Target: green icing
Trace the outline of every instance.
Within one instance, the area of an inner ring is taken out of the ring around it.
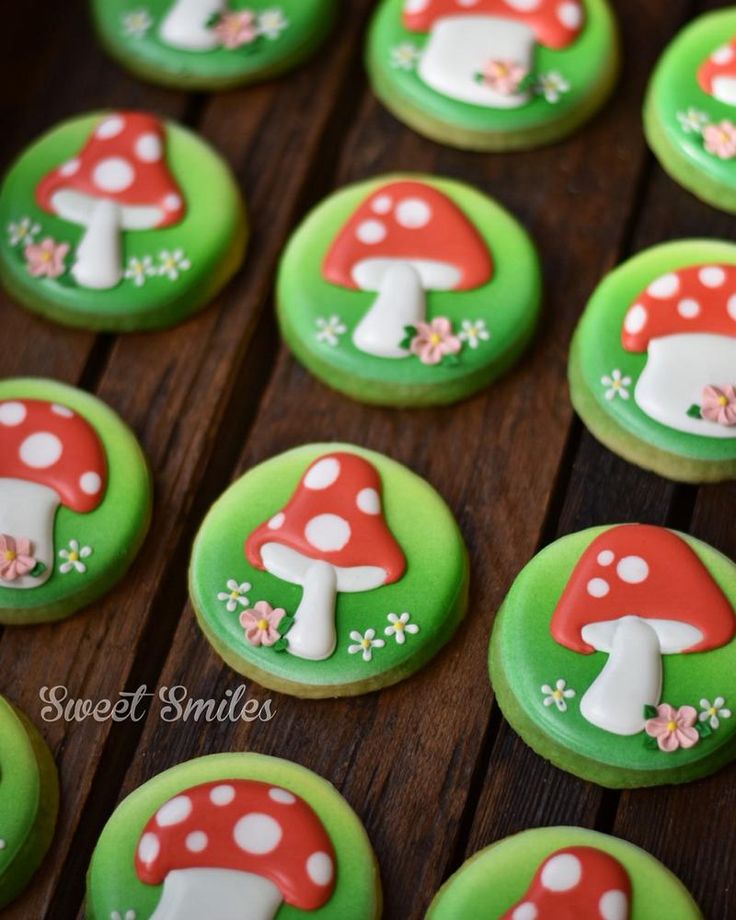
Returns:
[[[396,462],[378,454],[349,445],[323,444],[297,448],[259,465],[233,484],[210,510],[195,541],[190,568],[190,592],[202,629],[229,665],[269,686],[307,696],[328,696],[361,693],[399,680],[423,666],[450,638],[464,615],[467,587],[467,558],[463,541],[452,514],[438,494],[426,482]],[[244,556],[244,542],[250,533],[283,509],[311,462],[324,454],[347,449],[368,459],[377,469],[382,480],[384,516],[407,561],[407,571],[399,581],[373,590],[338,594],[336,611],[337,647],[330,659],[312,662],[274,648],[252,647],[246,640],[238,618],[243,606],[231,614],[217,597],[229,579],[253,585],[247,592],[251,607],[261,599],[294,615],[303,590],[252,567]],[[389,614],[407,611],[420,632],[407,635],[403,646],[384,634]],[[361,653],[349,654],[350,632],[372,629],[386,645],[373,649],[371,661],[364,661]]]
[[[684,886],[670,871],[645,851],[625,841],[586,829],[574,827],[551,827],[525,831],[496,843],[473,856],[452,876],[435,897],[427,915],[427,920],[457,920],[461,918],[499,917],[520,901],[526,893],[538,868],[554,851],[573,846],[594,847],[611,855],[620,862],[629,875],[632,886],[631,920],[651,920],[655,917],[666,917],[670,920],[700,920],[702,915]]]
[[[93,855],[88,875],[87,914],[90,920],[108,920],[115,910],[124,918],[126,911],[135,910],[136,920],[147,920],[156,908],[161,888],[140,883],[136,875],[134,861],[136,848],[146,823],[168,799],[192,786],[217,780],[250,779],[270,783],[299,795],[313,808],[323,823],[333,844],[337,859],[336,888],[329,902],[323,908],[307,913],[285,904],[277,912],[277,920],[297,920],[308,915],[311,920],[373,920],[380,915],[381,893],[378,870],[369,840],[357,816],[331,784],[310,771],[288,761],[256,754],[228,753],[204,757],[181,764],[157,776],[136,790],[120,804],[104,828]]]
[[[148,528],[151,505],[151,481],[145,458],[133,433],[110,408],[94,397],[77,389],[50,380],[26,379],[5,379],[0,382],[0,401],[26,398],[45,400],[71,408],[90,422],[104,445],[108,464],[108,482],[103,501],[94,511],[82,514],[60,505],[56,513],[54,528],[55,568],[49,579],[37,587],[21,590],[3,584],[0,588],[0,623],[31,623],[57,619],[70,615],[107,591],[125,572],[137,553]],[[71,539],[92,549],[92,554],[84,560],[86,572],[69,571],[63,575],[59,570],[59,550],[68,549]]]
[[[731,760],[736,752],[736,717],[722,718],[718,728],[691,748],[667,753],[648,747],[646,733],[623,737],[601,730],[584,719],[579,711],[580,699],[600,673],[608,657],[604,653],[578,654],[557,643],[550,632],[551,617],[572,573],[588,545],[609,527],[597,527],[559,539],[534,558],[519,575],[500,611],[492,634],[490,654],[491,678],[502,709],[514,728],[539,752],[567,770],[606,786],[642,785],[686,781],[708,773]],[[661,700],[676,707],[691,705],[701,712],[700,699],[726,698],[726,706],[736,703],[736,642],[711,651],[662,656],[663,684]],[[684,536],[736,609],[736,568],[730,560],[700,541]],[[566,701],[567,709],[561,713],[555,705],[545,706],[542,685],[553,685],[561,678],[576,695]]]

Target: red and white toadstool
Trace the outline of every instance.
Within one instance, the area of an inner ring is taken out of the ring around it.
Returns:
[[[698,80],[703,91],[722,102],[736,107],[736,36],[728,43],[718,48],[701,66],[698,72]]]
[[[403,19],[405,28],[413,32],[430,33],[430,37],[423,51],[418,70],[420,78],[436,92],[467,103],[494,108],[514,108],[526,103],[530,97],[527,90],[502,93],[477,78],[491,60],[521,67],[524,73],[532,72],[537,44],[556,50],[567,48],[581,33],[586,18],[582,0],[405,0]]]
[[[616,735],[632,735],[644,730],[645,707],[659,705],[662,689],[662,656],[707,651],[726,645],[736,635],[736,614],[727,598],[692,548],[673,531],[649,525],[621,525],[605,531],[591,543],[576,566],[551,620],[551,634],[557,642],[576,653],[589,654],[598,651],[609,655],[604,668],[581,699],[580,712],[588,722]]]
[[[198,52],[212,50],[218,46],[218,38],[210,26],[212,17],[225,12],[228,7],[227,0],[174,0],[161,23],[159,33],[163,42],[179,49]]]
[[[547,857],[536,873],[529,889],[521,901],[504,914],[500,920],[593,920],[629,920],[631,910],[632,888],[628,873],[618,860],[608,853],[593,847],[575,846],[559,850]]]
[[[85,232],[77,250],[72,275],[81,286],[96,289],[107,289],[116,286],[122,278],[121,249],[121,232],[170,227],[179,222],[185,214],[185,205],[178,185],[167,166],[165,129],[159,119],[145,113],[122,111],[105,116],[97,125],[77,156],[56,168],[42,179],[36,190],[37,203],[46,211],[85,228]]]
[[[92,512],[101,502],[106,488],[107,471],[105,451],[95,430],[84,418],[65,406],[35,399],[18,399],[0,402],[0,533],[16,540],[30,540],[32,557],[46,569],[38,575],[26,574],[12,582],[13,588],[33,588],[45,582],[51,574],[54,562],[54,525],[57,510],[60,504],[78,513]]]
[[[162,896],[150,920],[273,920],[283,902],[304,911],[315,911],[330,901],[335,887],[336,862],[333,844],[319,817],[303,799],[288,790],[253,780],[233,779],[207,783],[187,789],[165,803],[147,823],[138,843],[135,861],[137,876],[144,884],[163,885]]]
[[[374,466],[364,458],[344,451],[322,456],[311,464],[286,507],[247,537],[245,552],[251,564],[283,580],[303,587],[303,596],[295,615],[295,621],[288,633],[288,651],[296,656],[312,660],[322,660],[331,657],[336,645],[335,616],[336,593],[341,592],[362,592],[395,582],[404,574],[407,561],[382,515],[381,479]]]
[[[715,438],[736,438],[736,426],[719,425],[691,413],[692,407],[701,405],[706,388],[736,384],[736,265],[697,265],[671,272],[657,279],[642,292],[627,312],[622,331],[622,344],[628,352],[647,353],[647,363],[637,382],[635,393],[636,403],[647,415],[664,425],[682,431]]]
[[[410,353],[403,345],[406,326],[415,326],[426,319],[426,291],[467,291],[485,284],[491,279],[493,270],[490,253],[478,231],[454,202],[436,188],[416,180],[398,180],[376,189],[351,216],[333,243],[324,261],[323,276],[327,281],[348,289],[378,292],[378,296],[353,333],[353,342],[360,351],[386,358],[403,358]]]

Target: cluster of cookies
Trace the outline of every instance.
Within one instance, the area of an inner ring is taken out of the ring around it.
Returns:
[[[302,445],[251,469],[217,500],[203,521],[192,550],[188,587],[199,625],[216,652],[236,671],[282,693],[314,698],[362,694],[409,677],[448,643],[466,613],[470,564],[463,537],[451,510],[429,484],[392,459],[350,444]],[[488,657],[494,691],[507,720],[539,754],[571,773],[612,788],[684,782],[712,773],[736,756],[736,566],[712,548],[682,533],[631,523],[574,533],[547,547],[520,572],[495,622]],[[542,274],[534,243],[513,216],[475,188],[435,176],[400,174],[378,177],[336,192],[309,214],[285,248],[277,283],[278,323],[293,353],[317,378],[364,403],[415,407],[454,402],[488,385],[516,361],[535,333],[541,309]],[[0,190],[0,276],[18,303],[55,321],[94,330],[123,331],[171,326],[208,304],[242,264],[249,235],[244,205],[230,168],[202,138],[146,112],[116,111],[79,116],[56,127],[22,153]],[[295,764],[251,754],[221,754],[181,764],[139,788],[118,807],[102,833],[89,870],[87,912],[91,920],[287,920],[308,914],[336,920],[379,918],[382,899],[377,863],[358,817],[328,783]],[[642,252],[610,274],[593,294],[571,344],[569,370],[572,403],[596,438],[632,462],[681,482],[717,481],[736,476],[736,245],[687,239]],[[367,65],[376,94],[401,120],[430,138],[472,150],[510,150],[551,142],[579,127],[608,98],[619,66],[615,23],[605,0],[383,0],[368,35]],[[88,605],[123,577],[146,536],[152,505],[151,476],[136,438],[120,418],[91,395],[46,379],[0,380],[0,624],[15,625],[57,621]],[[623,841],[578,828],[549,828],[504,839],[471,859],[438,893],[427,916],[435,920],[628,920],[701,916],[682,885],[651,857]],[[147,0],[92,3],[98,32],[110,52],[143,78],[210,91],[262,79],[295,66],[317,48],[338,14],[335,0]],[[698,19],[668,49],[652,80],[645,113],[647,136],[667,171],[706,200],[736,212],[736,10]],[[0,697],[0,907],[25,887],[51,842],[59,800],[52,755],[25,716]]]

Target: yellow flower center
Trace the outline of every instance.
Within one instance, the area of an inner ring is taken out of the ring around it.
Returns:
[[[398,621],[394,624],[394,629],[399,632],[404,630],[405,626],[404,622]]]
[[[17,557],[16,551],[10,550],[6,550],[4,553],[4,559],[9,562],[14,561]]]
[[[711,707],[708,711],[709,715],[714,716],[716,716],[718,712],[716,708],[715,707]]]
[[[557,689],[555,691],[554,689],[552,696],[557,700],[559,700],[563,698],[563,693],[561,690]]]
[[[79,560],[79,553],[76,551],[70,551],[68,556],[68,560],[71,562],[75,562]]]
[[[723,407],[724,407],[728,406],[729,402],[727,397],[725,395],[721,395],[718,399],[718,404]]]
[[[40,255],[40,260],[45,263],[52,261],[53,255],[49,250],[43,250]]]
[[[365,638],[364,638],[361,643],[361,644],[364,649],[368,649],[371,647],[371,643],[369,639]]]
[[[669,732],[673,732],[677,730],[678,727],[676,722],[674,721],[669,721],[667,724],[667,729]]]
[[[232,599],[237,600],[239,597],[239,590],[235,589],[231,591],[230,596]]]
[[[436,346],[440,345],[442,341],[442,337],[437,333],[432,333],[430,337],[430,345]]]
[[[267,631],[269,628],[269,622],[265,619],[260,619],[257,624],[259,631]]]

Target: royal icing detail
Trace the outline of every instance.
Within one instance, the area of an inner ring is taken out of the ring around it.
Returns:
[[[243,911],[245,905],[252,920],[273,920],[283,903],[305,911],[316,911],[330,902],[336,884],[336,858],[332,842],[318,815],[302,798],[285,789],[254,780],[224,779],[188,788],[163,804],[144,827],[136,850],[135,865],[137,876],[146,885],[163,885],[161,897],[151,920],[199,920],[206,915],[211,920],[229,917]]]
[[[729,42],[717,48],[704,62],[699,69],[697,76],[698,82],[702,90],[710,96],[719,101],[728,105],[736,106],[736,35]]]
[[[560,678],[555,681],[554,687],[548,684],[541,685],[541,692],[543,696],[543,705],[548,708],[554,705],[559,712],[563,713],[567,711],[568,707],[568,701],[576,696],[576,691],[568,687],[565,679]]]
[[[276,41],[289,26],[289,21],[281,8],[273,7],[260,12],[238,3],[230,3],[226,0],[174,0],[162,20],[159,31],[161,41],[174,48],[189,52],[208,52],[218,49],[233,51],[241,49],[248,50],[259,40]],[[130,31],[131,19],[124,19],[123,24],[126,33],[135,37],[142,37],[152,25],[151,17],[145,14],[145,18],[131,21],[135,31]]]

